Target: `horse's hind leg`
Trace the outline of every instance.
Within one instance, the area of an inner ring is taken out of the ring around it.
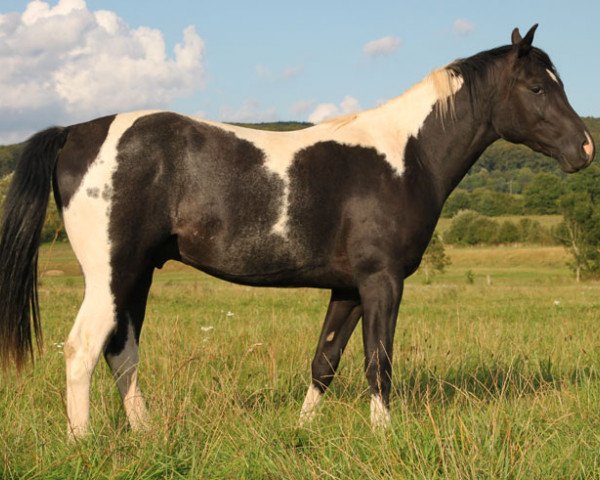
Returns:
[[[117,326],[110,338],[104,350],[105,358],[113,374],[123,401],[125,411],[132,430],[139,430],[145,428],[147,424],[147,410],[138,382],[138,348],[148,294],[152,278],[152,268],[141,275],[131,292],[121,304],[117,305]]]
[[[80,437],[86,434],[89,428],[89,405],[91,377],[104,347],[115,326],[115,309],[114,300],[110,290],[109,277],[96,276],[92,278],[86,278],[86,286],[84,299],[64,347],[64,352],[66,364],[66,380],[67,388],[66,399],[69,424],[69,438],[75,438]]]
[[[313,419],[318,405],[325,391],[333,379],[341,358],[342,354],[355,327],[362,314],[362,309],[358,292],[350,291],[333,291],[320,336],[316,353],[312,363],[312,380],[302,407],[299,421],[300,425],[305,425]]]

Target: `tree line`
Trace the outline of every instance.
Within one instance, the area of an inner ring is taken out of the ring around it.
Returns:
[[[450,226],[443,236],[443,243],[459,245],[491,245],[517,243],[529,243],[541,245],[556,244],[565,246],[571,254],[572,259],[569,265],[578,279],[585,278],[600,278],[600,166],[594,164],[586,169],[559,182],[550,175],[545,182],[528,187],[538,192],[530,198],[540,202],[532,204],[538,213],[560,213],[564,220],[554,227],[545,227],[537,221],[526,218],[515,221],[506,220],[500,221],[472,210],[460,210],[453,217]]]

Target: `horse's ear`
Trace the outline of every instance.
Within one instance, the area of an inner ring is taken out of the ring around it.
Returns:
[[[512,45],[518,45],[522,40],[522,36],[521,38],[520,32],[518,28],[514,28],[514,29],[511,36]]]
[[[539,24],[534,24],[527,33],[523,39],[521,36],[518,28],[515,28],[512,33],[511,39],[512,41],[512,45],[515,46],[518,52],[518,56],[521,57],[527,54],[531,50],[534,36],[536,30]]]

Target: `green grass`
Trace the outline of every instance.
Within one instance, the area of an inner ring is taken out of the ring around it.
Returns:
[[[309,369],[328,298],[327,291],[256,289],[223,283],[177,264],[169,264],[155,278],[141,345],[140,380],[152,413],[152,427],[147,433],[129,431],[115,386],[103,362],[96,371],[92,392],[92,436],[74,445],[67,443],[64,401],[64,361],[60,345],[68,333],[82,295],[82,280],[67,245],[42,248],[41,270],[54,270],[54,276],[42,275],[41,296],[46,349],[33,368],[3,374],[0,389],[0,478],[55,479],[270,478],[413,479],[493,479],[600,478],[600,282],[576,284],[564,264],[567,258],[562,248],[494,248],[448,249],[454,264],[428,286],[418,274],[408,281],[396,333],[392,431],[385,434],[373,433],[369,426],[368,390],[364,379],[360,327],[351,341],[339,372],[314,424],[302,431],[294,427],[310,376]],[[474,284],[467,283],[466,271],[474,273]]]

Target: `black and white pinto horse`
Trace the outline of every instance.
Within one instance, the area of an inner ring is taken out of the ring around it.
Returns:
[[[112,370],[132,429],[143,428],[148,414],[137,381],[138,347],[153,272],[169,260],[177,260],[222,279],[251,286],[330,288],[331,297],[312,365],[312,380],[299,416],[302,424],[312,419],[318,403],[331,381],[350,336],[362,317],[366,374],[371,392],[371,423],[378,428],[389,424],[393,337],[405,279],[417,269],[437,222],[444,201],[484,150],[499,137],[556,158],[565,172],[574,172],[590,164],[595,148],[586,127],[569,104],[556,69],[544,52],[531,46],[536,25],[523,38],[515,28],[510,45],[486,51],[438,69],[402,95],[377,108],[319,124],[304,130],[284,133],[253,130],[165,112],[140,112],[115,115],[64,128],[50,128],[31,137],[21,156],[5,204],[0,245],[0,360],[21,366],[33,352],[32,329],[39,344],[40,331],[36,273],[39,238],[51,185],[72,246],[85,277],[85,297],[65,345],[67,404],[70,436],[79,437],[88,432],[90,378],[102,353]]]

